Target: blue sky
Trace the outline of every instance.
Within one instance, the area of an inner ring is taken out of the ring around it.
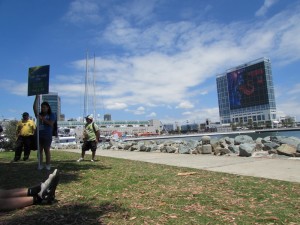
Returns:
[[[86,66],[86,54],[88,49],[90,77],[95,77],[96,89],[96,113],[102,118],[105,113],[111,114],[113,120],[141,120],[158,119],[165,123],[172,122],[204,122],[207,117],[213,121],[219,121],[218,103],[216,89],[216,75],[241,64],[263,57],[271,58],[278,116],[291,115],[300,118],[300,73],[300,0],[253,0],[249,1],[231,0],[87,0],[62,1],[58,0],[0,0],[0,26],[1,30],[0,41],[0,77],[1,99],[0,118],[20,118],[22,112],[27,111],[32,115],[32,103],[35,97],[27,96],[28,67],[42,65],[50,65],[50,91],[60,93],[62,104],[62,111],[67,119],[83,117],[84,81]],[[88,112],[93,113],[92,106],[88,106]]]

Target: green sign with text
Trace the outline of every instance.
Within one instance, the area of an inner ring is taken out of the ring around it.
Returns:
[[[49,76],[50,66],[48,65],[44,65],[46,66],[38,66],[29,68],[28,79],[28,96],[44,94],[48,94],[49,92]]]

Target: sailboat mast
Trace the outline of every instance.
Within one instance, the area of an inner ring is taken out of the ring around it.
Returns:
[[[96,114],[96,89],[95,85],[96,87],[95,76],[95,52],[94,54],[94,58],[93,73],[93,113],[95,121],[97,117]]]
[[[87,50],[86,57],[86,66],[85,81],[85,85],[84,100],[84,112],[83,119],[86,115],[87,117],[88,107],[88,52]]]

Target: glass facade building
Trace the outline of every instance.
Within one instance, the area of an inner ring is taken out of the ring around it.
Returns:
[[[57,117],[57,120],[60,121],[61,119],[61,101],[59,95],[58,97],[58,93],[52,92],[48,93],[50,94],[46,94],[42,95],[42,101],[47,101],[49,104],[53,113],[55,113]]]
[[[276,118],[276,108],[271,66],[270,58],[261,58],[256,60],[249,62],[228,70],[224,73],[217,76],[216,80],[217,86],[218,100],[220,120],[221,124],[232,123],[248,123],[250,120],[257,123],[261,122],[274,121]]]

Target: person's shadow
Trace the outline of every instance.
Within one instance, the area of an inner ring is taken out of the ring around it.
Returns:
[[[64,195],[57,194],[59,195],[52,205],[35,205],[11,211],[4,212],[0,212],[0,224],[5,225],[22,224],[22,225],[61,224],[65,225],[66,224],[105,224],[103,221],[103,216],[111,212],[128,213],[126,209],[113,202],[105,201],[101,201],[98,206],[88,204],[83,202],[63,201]],[[68,160],[52,161],[52,166],[51,171],[43,170],[41,171],[37,170],[37,162],[33,160],[25,161],[27,162],[20,161],[16,163],[12,163],[7,160],[0,159],[0,183],[2,189],[8,189],[30,187],[40,183],[47,179],[48,175],[53,172],[54,169],[58,169],[60,176],[59,184],[57,190],[62,193],[69,190],[58,190],[63,187],[62,183],[71,183],[80,180],[79,171],[94,169],[101,170],[112,169],[108,166],[102,165],[100,161],[84,163],[84,162],[77,163],[76,160]]]

